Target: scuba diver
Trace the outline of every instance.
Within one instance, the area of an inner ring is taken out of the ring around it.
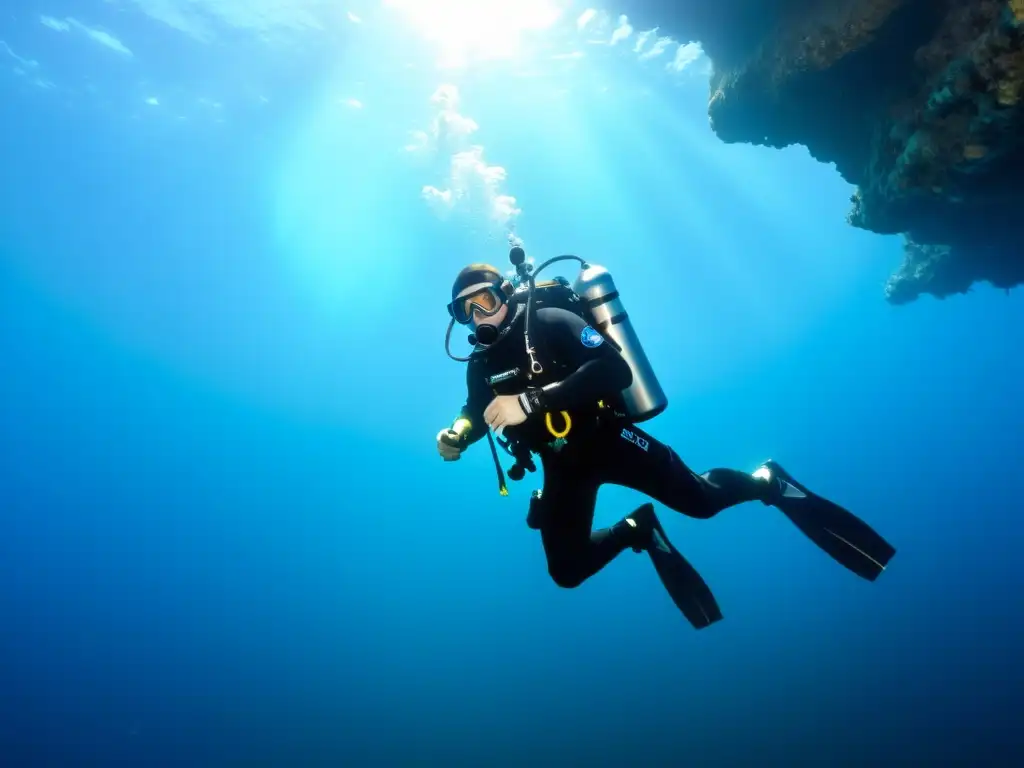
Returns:
[[[446,351],[451,358],[467,363],[467,399],[455,421],[436,435],[438,452],[445,461],[456,461],[469,446],[488,437],[502,495],[508,493],[495,439],[516,461],[508,476],[517,481],[536,469],[532,456],[540,456],[544,486],[532,492],[527,524],[540,532],[550,576],[559,587],[578,587],[628,548],[648,554],[669,596],[696,629],[706,628],[723,617],[716,600],[701,576],[669,541],[651,503],[646,503],[608,528],[592,530],[599,486],[606,483],[629,487],[691,518],[709,519],[728,507],[755,500],[778,509],[827,554],[860,577],[874,582],[894,555],[896,550],[856,515],[801,486],[777,461],[767,461],[752,473],[720,467],[698,475],[669,447],[636,425],[663,412],[668,402],[645,354],[608,270],[572,255],[559,256],[534,269],[519,246],[509,252],[517,277],[508,279],[492,264],[474,263],[461,270],[452,285]],[[542,269],[559,260],[578,260],[582,269],[572,286],[562,277],[541,283],[534,278]],[[469,357],[456,357],[449,348],[454,324],[471,327]]]

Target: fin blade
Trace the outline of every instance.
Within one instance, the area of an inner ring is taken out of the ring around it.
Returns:
[[[653,549],[647,552],[664,587],[675,604],[695,629],[703,629],[718,621],[722,620],[723,616],[712,591],[694,567],[673,546],[669,552]]]
[[[839,505],[815,494],[798,483],[778,464],[771,462],[771,468],[781,479],[804,494],[804,498],[784,498],[776,505],[798,529],[828,555],[852,572],[869,581],[874,581],[880,576],[896,553],[896,549],[866,522]]]

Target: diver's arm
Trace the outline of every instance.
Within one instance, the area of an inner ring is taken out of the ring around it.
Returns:
[[[563,380],[540,388],[531,388],[520,396],[520,403],[527,414],[568,410],[581,406],[590,406],[602,399],[629,387],[632,383],[632,370],[614,346],[604,341],[595,347],[587,346],[582,342],[582,334],[587,325],[580,317],[566,310],[551,308],[537,312],[537,335],[543,334],[546,343],[552,346],[559,358],[575,370]]]
[[[451,430],[456,433],[459,446],[464,449],[476,442],[485,436],[488,428],[483,416],[484,410],[493,397],[493,393],[479,373],[477,366],[471,361],[467,369],[467,400],[452,425]]]

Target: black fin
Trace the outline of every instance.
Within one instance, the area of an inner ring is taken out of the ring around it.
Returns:
[[[648,503],[639,508],[630,517],[636,518],[640,525],[650,525],[653,536],[646,550],[663,585],[675,604],[695,629],[703,629],[722,619],[723,615],[711,590],[695,568],[670,542],[654,512],[653,504]]]
[[[780,496],[771,502],[781,510],[798,529],[835,560],[852,572],[869,581],[875,581],[896,553],[896,549],[870,526],[858,517],[842,507],[813,493],[799,483],[777,462],[768,461],[764,465],[780,483]]]

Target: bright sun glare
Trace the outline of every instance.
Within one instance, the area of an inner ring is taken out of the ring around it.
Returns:
[[[518,54],[524,33],[548,29],[562,16],[563,0],[385,0],[385,5],[401,10],[426,38],[440,47],[440,65],[447,67],[463,66],[471,60],[513,58]]]

